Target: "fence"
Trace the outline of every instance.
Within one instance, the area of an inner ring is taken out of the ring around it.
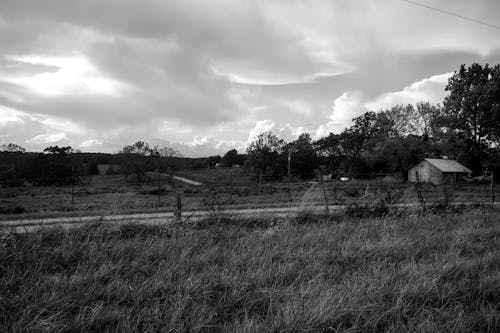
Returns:
[[[389,204],[416,205],[426,205],[440,203],[454,203],[477,204],[494,202],[500,186],[495,184],[462,184],[448,185],[414,184],[403,182],[386,182],[379,180],[324,181],[321,174],[309,181],[268,180],[261,176],[259,181],[227,169],[223,175],[212,176],[201,170],[199,174],[188,172],[178,175],[202,183],[190,182],[177,179],[172,181],[169,176],[150,173],[139,187],[132,179],[126,179],[121,175],[93,176],[75,185],[51,187],[31,186],[0,189],[0,219],[8,219],[17,214],[31,216],[67,214],[86,215],[128,213],[137,212],[179,212],[267,208],[292,208],[296,209],[325,208],[347,205],[359,202],[382,201]]]

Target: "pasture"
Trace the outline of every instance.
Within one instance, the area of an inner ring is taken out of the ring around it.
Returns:
[[[413,184],[400,182],[388,183],[373,180],[369,181],[356,180],[344,183],[336,181],[324,182],[324,190],[316,181],[293,181],[290,185],[285,181],[275,181],[264,180],[260,186],[257,180],[251,178],[242,168],[220,168],[179,171],[176,175],[203,183],[200,187],[175,180],[175,189],[162,179],[153,174],[146,176],[139,187],[132,176],[127,179],[122,175],[112,175],[87,177],[77,186],[28,186],[0,189],[0,220],[43,217],[126,214],[131,213],[166,212],[174,211],[177,207],[176,192],[180,194],[183,211],[266,208],[285,207],[297,207],[301,209],[324,205],[326,200],[329,205],[349,205],[361,202],[381,201],[385,204],[422,204],[421,196],[425,203],[480,203],[491,202],[491,187],[487,184],[477,185],[459,184],[455,186],[443,186],[423,185],[417,190]],[[493,189],[493,193],[500,193],[500,188],[497,184]]]
[[[310,332],[422,332],[437,331],[460,332],[498,332],[500,328],[500,236],[500,211],[489,208],[476,208],[470,210],[421,215],[413,214],[361,219],[332,215],[328,217],[307,215],[281,220],[263,218],[207,220],[191,225],[159,226],[123,225],[117,229],[99,223],[75,229],[47,229],[36,233],[2,234],[0,240],[0,331],[97,332],[155,332],[164,331],[187,332],[261,332],[265,331]]]

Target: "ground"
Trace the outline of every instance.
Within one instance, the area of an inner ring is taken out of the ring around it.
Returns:
[[[173,211],[176,207],[176,195],[174,189],[163,180],[160,184],[160,198],[158,194],[158,178],[150,174],[140,186],[136,185],[134,176],[127,179],[121,175],[87,177],[75,188],[73,205],[71,186],[51,187],[32,187],[2,188],[0,192],[0,220],[6,220],[58,216],[107,215],[114,214],[143,213]],[[259,187],[258,182],[250,177],[243,168],[219,168],[179,171],[176,175],[204,183],[199,187],[176,180],[177,188],[181,194],[183,210],[244,209],[271,207],[310,207],[324,204],[324,198],[320,186],[312,181],[292,182],[289,187],[286,181],[266,181]],[[380,181],[357,181],[344,183],[336,182],[324,182],[328,204],[350,204],[367,195],[393,203],[419,203],[418,196],[413,185],[408,183],[384,183]],[[489,184],[481,185],[461,185],[451,188],[428,185],[423,188],[423,196],[428,201],[442,201],[446,200],[458,202],[489,202],[491,198]],[[496,186],[494,191],[499,192],[500,188]]]
[[[90,225],[75,229],[48,229],[37,233],[5,234],[0,237],[0,331],[95,332],[175,331],[180,332],[228,332],[299,331],[400,332],[404,331],[495,332],[500,331],[500,211],[484,208],[476,208],[471,210],[422,215],[418,213],[376,218],[355,219],[342,216],[317,216],[305,215],[285,220],[264,219],[206,220],[192,225],[162,226],[123,225],[118,229],[103,225]]]

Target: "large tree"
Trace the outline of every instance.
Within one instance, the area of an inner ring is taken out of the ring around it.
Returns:
[[[10,143],[6,144],[0,145],[0,152],[12,152],[23,153],[26,151],[25,148],[13,143]]]
[[[439,125],[438,120],[442,112],[440,105],[435,105],[428,102],[417,102],[416,107],[411,104],[405,105],[397,105],[387,110],[383,111],[392,122],[392,133],[398,136],[405,137],[409,135],[413,135],[429,137],[436,137],[439,131]]]
[[[66,155],[75,152],[72,148],[71,146],[61,147],[57,146],[50,146],[44,149],[43,151],[44,153],[62,155]]]
[[[470,164],[475,171],[481,169],[481,158],[485,156],[487,149],[492,146],[500,144],[500,65],[491,67],[487,64],[483,66],[474,62],[469,68],[464,65],[450,77],[446,88],[449,94],[444,101],[444,113],[446,117],[446,123],[449,131],[455,132],[466,143]]]
[[[129,174],[135,174],[136,176],[138,186],[140,186],[146,172],[154,170],[157,163],[154,163],[153,158],[158,157],[157,152],[149,147],[148,143],[142,141],[138,141],[133,144],[124,146],[119,154],[119,158],[121,169],[127,179]]]
[[[230,149],[222,158],[222,164],[227,167],[231,167],[234,165],[242,165],[244,161],[244,155],[238,153],[236,149]]]
[[[312,143],[311,136],[307,133],[302,133],[298,139],[292,142],[288,145],[288,149],[290,149],[291,159],[291,168],[293,172],[298,174],[302,179],[310,178],[314,177],[314,170],[318,168],[318,157]]]
[[[244,164],[253,171],[255,175],[261,174],[273,178],[277,178],[286,174],[286,168],[285,164],[286,158],[283,154],[285,149],[286,143],[270,132],[265,132],[260,134],[252,141],[247,149],[247,158]]]

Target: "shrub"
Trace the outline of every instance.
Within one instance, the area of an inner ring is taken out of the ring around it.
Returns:
[[[14,207],[0,207],[0,214],[20,214],[25,212],[25,208],[21,206],[16,206]]]
[[[358,197],[360,194],[360,192],[358,188],[354,187],[348,187],[344,189],[344,193],[349,197]]]
[[[140,193],[146,195],[158,195],[158,193],[163,194],[169,192],[165,187],[161,187],[159,190],[158,187],[150,186],[146,187],[143,187],[145,188],[141,189]]]
[[[191,224],[194,229],[203,229],[215,226],[220,226],[229,227],[227,226],[236,227],[253,230],[251,229],[268,228],[274,226],[279,222],[277,218],[269,216],[267,217],[251,217],[233,216],[229,216],[224,214],[214,215],[216,214],[211,214],[206,217]]]
[[[323,223],[339,223],[340,216],[336,214],[327,214],[324,212],[314,212],[312,211],[304,210],[299,212],[291,219],[291,223],[298,225],[303,225]]]
[[[345,209],[345,214],[350,217],[361,218],[381,218],[386,216],[390,213],[390,209],[384,201],[380,200],[370,203],[366,202],[362,203],[355,202],[347,206],[346,211]]]

